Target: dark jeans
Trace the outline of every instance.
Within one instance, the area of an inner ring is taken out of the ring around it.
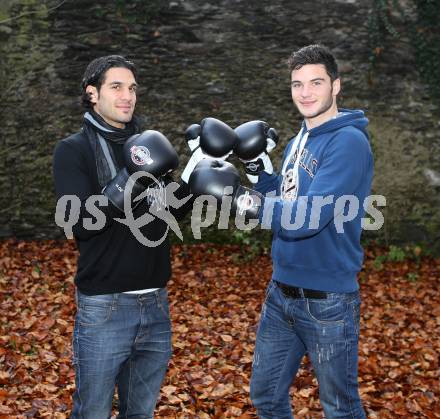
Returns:
[[[358,292],[350,293],[330,293],[327,299],[287,298],[275,282],[271,281],[268,288],[263,306],[257,335],[251,379],[251,398],[260,418],[293,419],[289,394],[289,389],[298,370],[303,356],[307,353],[310,359],[319,384],[319,397],[327,419],[339,418],[364,419],[365,415],[358,393],[358,358],[359,312],[360,300]]]
[[[73,398],[74,405],[71,417],[77,419],[110,419],[115,386],[117,384],[119,400],[119,418],[152,418],[162,382],[164,378],[172,351],[171,336],[171,328],[168,304],[167,292],[164,288],[145,294],[112,294],[89,296],[77,292],[77,311],[73,336],[73,359],[76,375],[75,380],[76,388]]]

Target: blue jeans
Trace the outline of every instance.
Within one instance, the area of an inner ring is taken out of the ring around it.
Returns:
[[[293,415],[290,406],[289,389],[297,373],[303,356],[307,353],[313,366],[319,385],[319,397],[327,419],[339,418],[362,419],[366,417],[359,397],[357,376],[358,366],[359,311],[360,301],[359,293],[329,293],[327,299],[287,298],[275,282],[271,281],[266,292],[266,298],[263,306],[256,340],[250,389],[252,401],[260,418],[292,419]]]
[[[112,294],[87,296],[77,291],[77,311],[73,336],[73,361],[76,375],[75,380],[76,388],[73,397],[72,419],[107,419],[111,417],[112,403],[116,384],[118,389],[119,407],[119,418],[152,418],[162,382],[164,378],[172,351],[171,336],[171,327],[168,304],[167,290],[163,288],[156,291],[144,294]]]

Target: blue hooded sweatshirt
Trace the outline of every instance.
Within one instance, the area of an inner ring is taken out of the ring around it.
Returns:
[[[294,166],[299,147],[293,150],[295,138],[289,141],[284,154],[281,173],[269,175],[263,172],[255,188],[264,195],[268,194],[277,195],[277,199],[266,198],[263,225],[267,212],[268,203],[272,202],[273,212],[270,225],[273,231],[272,253],[273,267],[273,279],[292,286],[330,292],[352,292],[358,290],[357,275],[362,266],[363,252],[360,244],[361,228],[361,221],[365,213],[364,206],[365,199],[370,193],[373,172],[373,159],[366,129],[368,121],[361,110],[339,109],[338,116],[308,131],[304,122],[301,136],[305,141],[297,167]],[[294,180],[296,172],[299,180]]]

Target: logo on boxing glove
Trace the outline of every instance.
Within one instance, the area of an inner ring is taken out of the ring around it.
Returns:
[[[258,159],[258,160],[246,163],[245,164],[245,171],[246,173],[254,175],[257,174],[263,170],[264,170],[264,165],[261,159]]]
[[[131,159],[133,163],[139,166],[146,165],[144,164],[150,165],[154,162],[151,156],[150,152],[147,147],[143,146],[137,146],[135,145],[130,148],[131,155]]]

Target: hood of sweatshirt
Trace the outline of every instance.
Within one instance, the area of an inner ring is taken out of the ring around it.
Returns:
[[[334,131],[342,127],[347,126],[353,126],[357,128],[363,132],[368,138],[368,134],[366,128],[368,124],[368,120],[365,116],[363,110],[356,110],[344,109],[340,108],[338,116],[314,128],[310,129],[309,133],[309,137],[317,136],[329,132]]]

